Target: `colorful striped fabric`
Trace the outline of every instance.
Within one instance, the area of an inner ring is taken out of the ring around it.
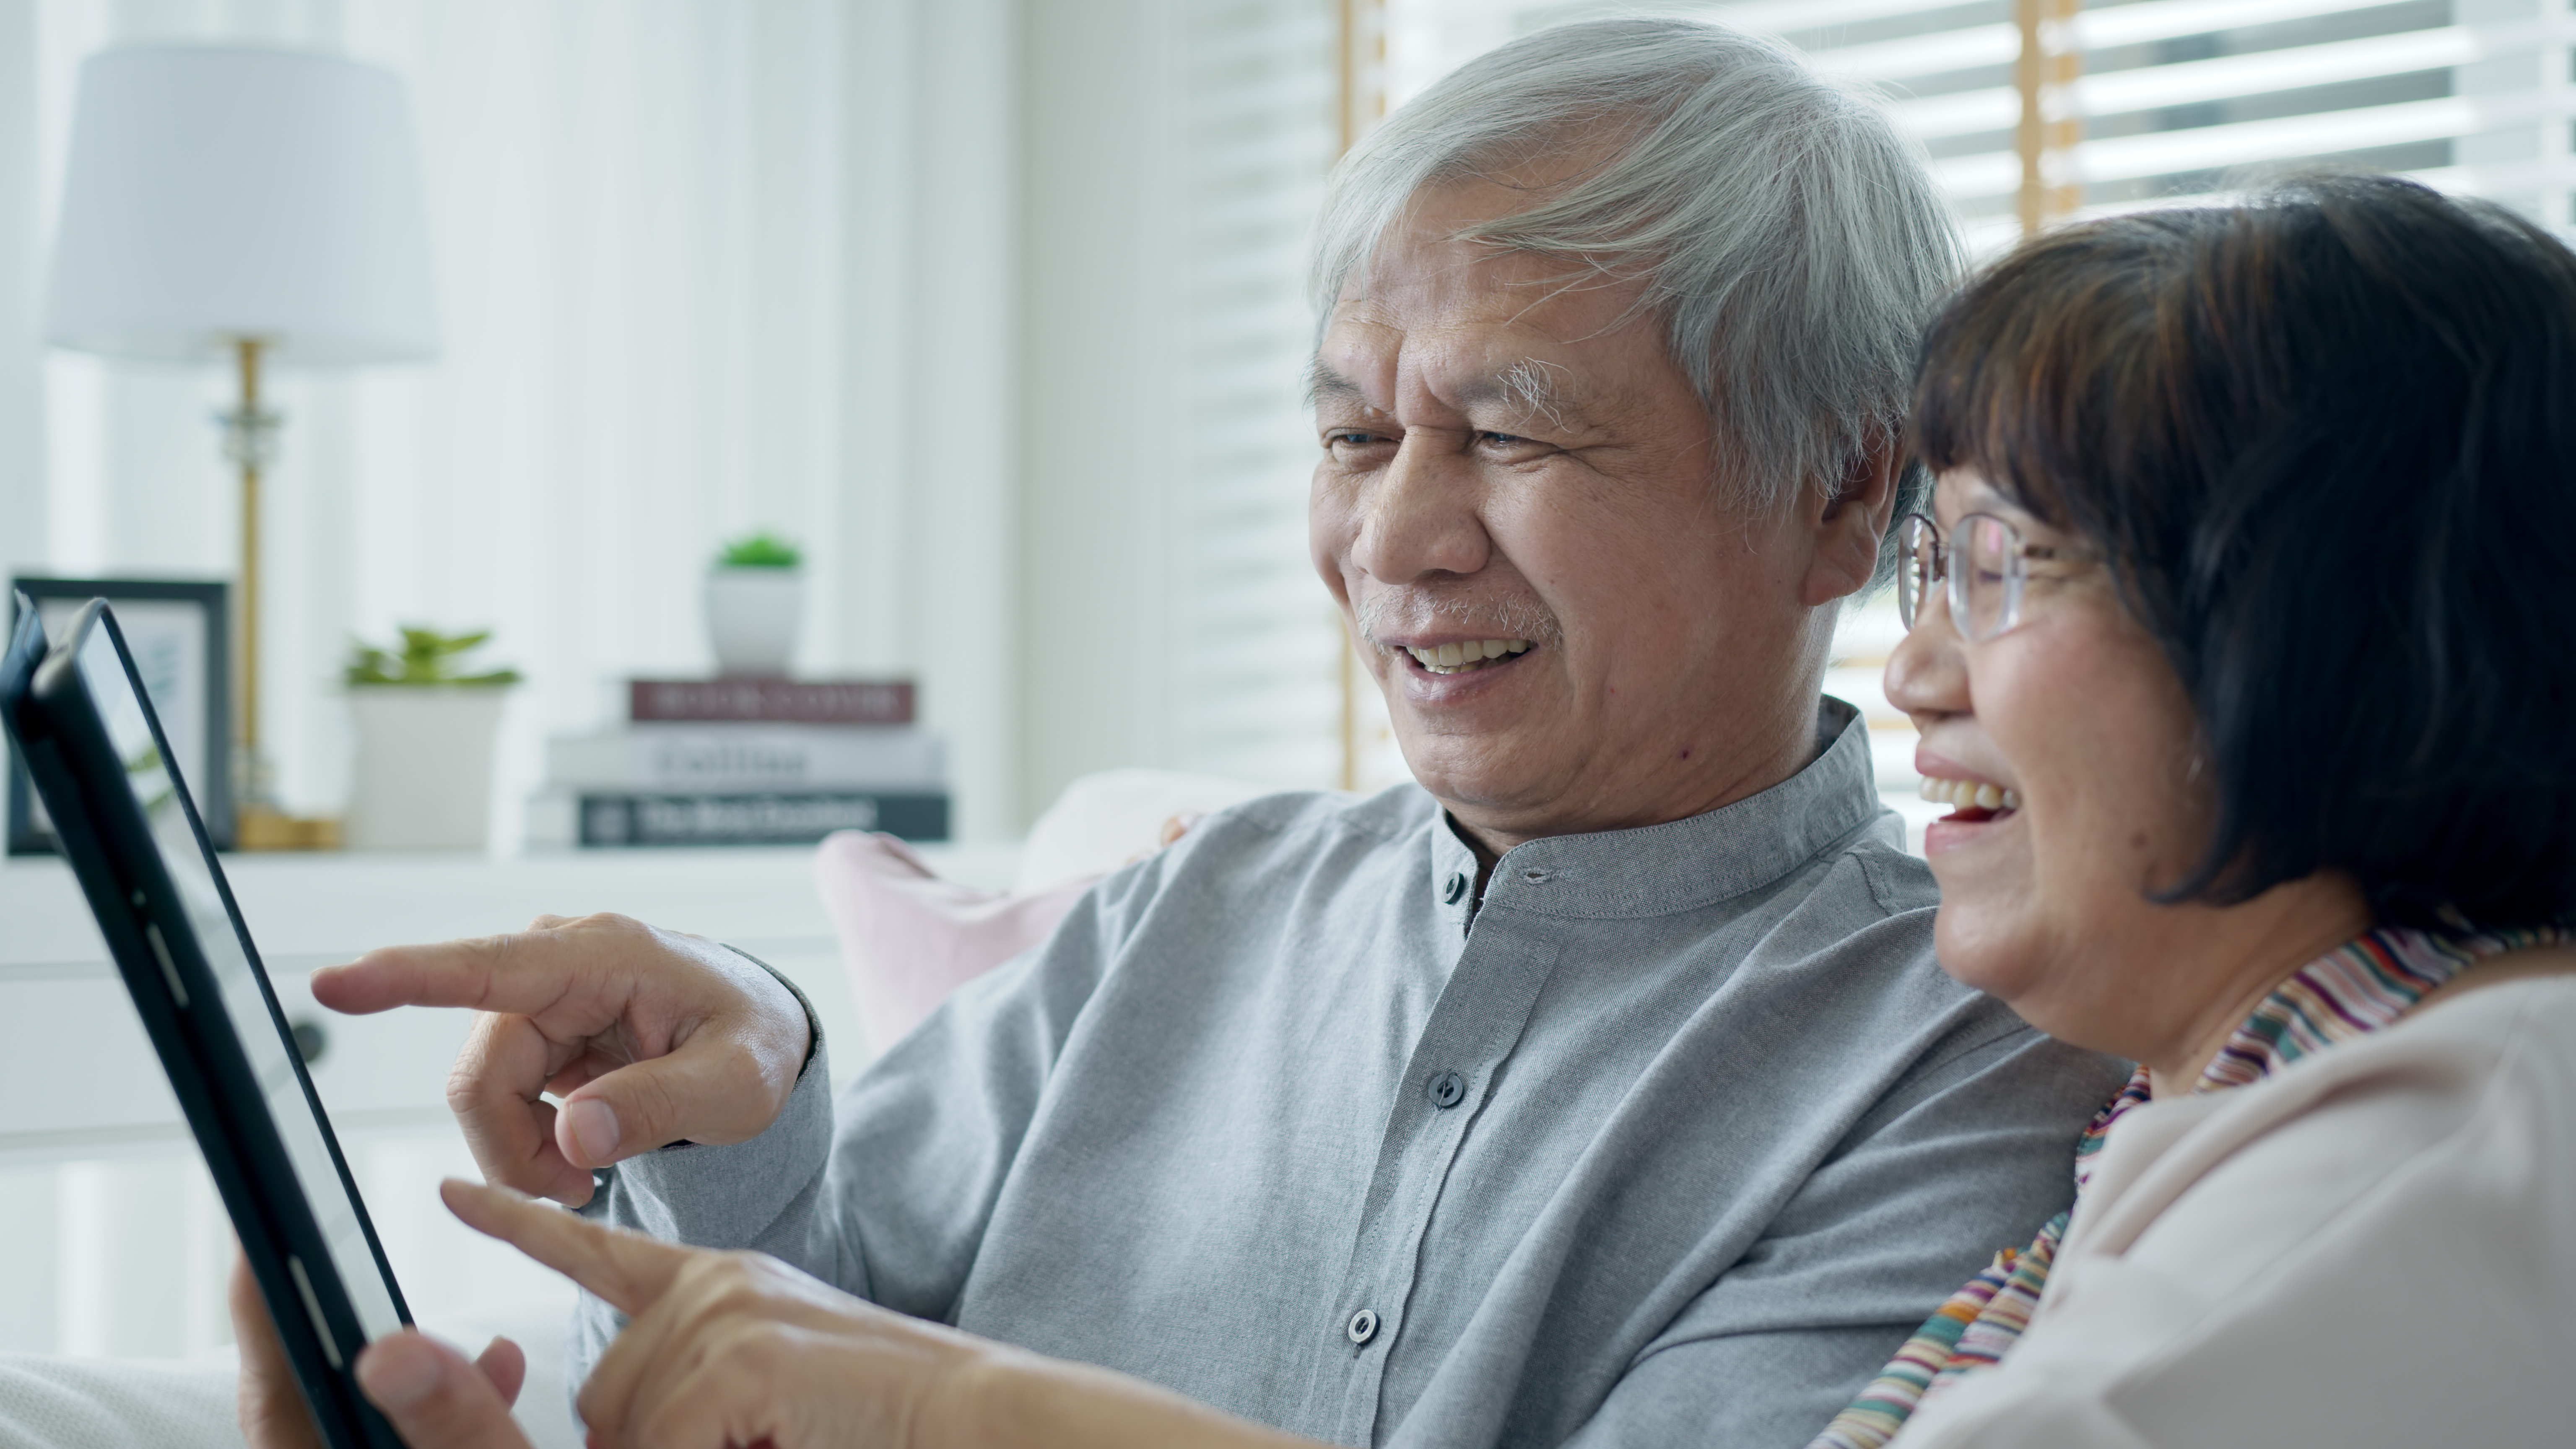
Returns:
[[[2253,1084],[2306,1055],[2388,1025],[2436,989],[2479,961],[2510,951],[2566,942],[2571,933],[2555,928],[2531,928],[2442,936],[2401,927],[2371,931],[2311,962],[2274,991],[2234,1032],[2194,1085],[2199,1093]],[[2031,1321],[2071,1215],[2059,1214],[2026,1249],[2001,1251],[1990,1266],[1956,1293],[1905,1343],[1879,1376],[1810,1444],[1809,1449],[1882,1449],[1926,1401],[1960,1377],[1998,1363]],[[2141,1066],[2123,1090],[2095,1118],[2077,1145],[2074,1181],[2080,1197],[2112,1125],[2153,1095],[2147,1070]]]
[[[1876,1379],[1811,1444],[1808,1449],[1879,1449],[1899,1430],[1935,1385],[1996,1360],[2030,1318],[2071,1215],[2063,1212],[2049,1222],[2026,1249],[2002,1249],[1987,1268],[1950,1297],[1901,1348]],[[2152,1097],[2146,1071],[2140,1068],[2117,1096],[2098,1112],[2078,1142],[2074,1174],[2079,1193],[2090,1178],[2109,1128],[2128,1111]]]
[[[2210,1091],[2252,1084],[2302,1057],[2393,1023],[2425,996],[2481,960],[2510,951],[2564,941],[2568,933],[2554,928],[2528,928],[2449,936],[2404,929],[2375,930],[2331,951],[2299,972],[2257,1007],[2203,1072],[2195,1091]]]

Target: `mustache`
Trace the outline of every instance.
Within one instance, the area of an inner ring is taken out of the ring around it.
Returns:
[[[1524,597],[1479,598],[1462,592],[1453,594],[1432,588],[1409,587],[1378,590],[1359,602],[1354,614],[1361,637],[1383,649],[1386,635],[1400,633],[1456,632],[1482,638],[1524,639],[1538,645],[1560,645],[1563,630],[1553,613],[1535,599]]]

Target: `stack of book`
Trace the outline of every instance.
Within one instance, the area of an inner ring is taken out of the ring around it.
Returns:
[[[546,784],[530,802],[527,836],[531,844],[615,847],[809,843],[839,829],[881,830],[911,840],[945,840],[950,826],[942,743],[914,727],[914,687],[906,682],[726,678],[711,680],[635,680],[629,684],[625,723],[591,733],[553,737],[546,746]]]

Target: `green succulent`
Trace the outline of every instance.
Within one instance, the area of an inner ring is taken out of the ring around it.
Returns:
[[[429,685],[500,686],[519,683],[522,675],[511,667],[470,674],[458,672],[461,656],[483,645],[490,637],[489,629],[449,636],[427,628],[401,626],[401,643],[394,649],[380,649],[356,640],[343,676],[349,685]]]
[[[792,569],[801,565],[801,552],[795,545],[763,530],[724,544],[717,561],[720,568],[737,568]]]

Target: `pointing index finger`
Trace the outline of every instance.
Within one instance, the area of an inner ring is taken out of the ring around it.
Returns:
[[[597,1225],[576,1214],[503,1189],[451,1178],[441,1183],[441,1197],[459,1218],[478,1231],[512,1244],[530,1257],[562,1273],[630,1317],[639,1315],[664,1294],[691,1252],[629,1231]]]
[[[527,948],[543,937],[503,935],[419,945],[378,948],[351,963],[317,969],[309,980],[316,999],[331,1009],[348,1014],[371,1014],[402,1006],[462,1007],[488,1011],[533,1015],[560,1001],[572,984],[577,964],[570,951]]]

